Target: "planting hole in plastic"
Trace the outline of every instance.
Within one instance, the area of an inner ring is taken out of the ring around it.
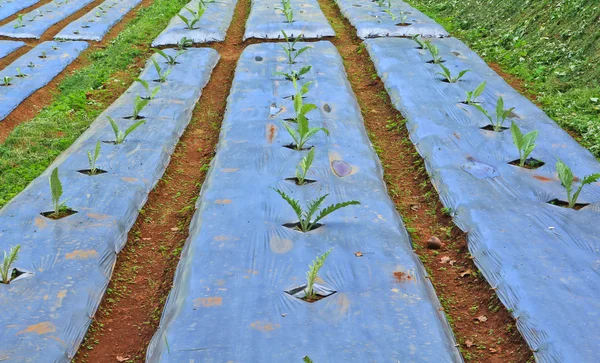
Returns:
[[[307,285],[304,285],[287,290],[284,292],[294,297],[309,303],[313,303],[335,294],[337,291],[329,289],[323,286],[316,284],[313,285],[314,298],[310,299],[306,299],[306,289]]]
[[[398,23],[394,25],[398,26],[403,27],[404,27],[412,25],[412,23]]]
[[[426,63],[431,64],[437,64],[433,61],[435,60],[429,60],[431,61],[427,61]],[[447,62],[444,60],[440,60],[442,61],[438,61],[438,63],[443,63]]]
[[[488,131],[497,132],[502,132],[509,129],[508,127],[502,126],[500,127],[500,131],[496,131],[495,126],[490,124],[489,124],[485,126],[480,128],[480,129]]]
[[[77,170],[77,172],[90,176],[93,176],[102,174],[107,173],[107,171],[100,169],[96,169],[94,174],[93,172],[93,175],[91,169],[84,169],[82,170]]]
[[[77,213],[79,212],[68,208],[62,210],[56,215],[54,211],[49,211],[40,213],[40,216],[41,215],[49,219],[56,220],[62,219]]]
[[[304,151],[309,150],[313,148],[313,146],[306,147],[300,148],[302,149],[297,149],[296,144],[292,143],[288,144],[283,146],[285,147],[296,151]]]
[[[13,268],[11,274],[10,280],[7,284],[3,283],[0,279],[0,285],[5,284],[3,285],[8,285],[13,282],[27,278],[34,275],[33,273],[25,270],[22,270],[18,268]]]
[[[556,198],[546,202],[549,204],[559,207],[565,208],[569,208],[569,203],[566,201]],[[577,203],[570,209],[579,210],[589,205],[589,203]]]
[[[135,120],[141,120],[146,118],[145,116],[137,115],[139,116],[135,117]],[[134,116],[125,116],[127,117],[123,117],[123,118],[128,120],[133,119],[134,119]]]
[[[311,184],[317,182],[316,180],[308,179],[305,178],[304,180],[304,184],[299,184],[299,181],[297,177],[292,177],[290,178],[285,178],[284,180],[295,183],[297,185]]]
[[[300,222],[296,222],[294,223],[286,223],[281,226],[283,226],[287,228],[302,232]],[[319,223],[315,223],[309,231],[307,231],[307,232],[315,230],[323,226],[323,224]]]
[[[531,158],[526,159],[523,168],[534,170],[546,164],[544,162],[534,158],[529,157]],[[517,160],[510,161],[509,164],[514,166],[521,167],[520,164],[520,159],[515,159]]]

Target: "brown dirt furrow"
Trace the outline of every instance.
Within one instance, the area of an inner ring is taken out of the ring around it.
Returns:
[[[356,35],[356,31],[342,15],[333,0],[317,0],[338,35],[333,41],[343,58],[349,80],[358,99],[367,130],[384,168],[384,176],[390,195],[404,220],[413,240],[415,251],[426,267],[448,319],[452,326],[465,360],[475,362],[526,362],[533,359],[530,350],[515,327],[515,322],[473,263],[467,247],[467,236],[456,227],[441,204],[425,170],[423,161],[410,141],[402,116],[393,106],[366,50]],[[432,236],[442,240],[442,248],[438,250],[426,249],[426,243]]]
[[[193,113],[192,120],[179,142],[164,176],[149,196],[148,201],[129,234],[126,246],[119,255],[109,287],[84,341],[74,361],[79,362],[143,362],[147,346],[157,327],[164,304],[171,288],[174,274],[182,247],[189,234],[189,224],[194,212],[194,204],[197,198],[215,149],[237,61],[244,47],[242,40],[245,21],[249,12],[249,0],[239,0],[225,42],[209,45],[222,56]]]

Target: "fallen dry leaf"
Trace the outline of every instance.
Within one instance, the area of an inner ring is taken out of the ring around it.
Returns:
[[[482,315],[480,316],[478,316],[477,319],[478,320],[481,322],[485,322],[489,319],[486,316]]]
[[[171,228],[171,231],[177,231],[180,229],[178,227],[175,227]]]
[[[456,260],[452,260],[448,263],[452,266],[454,266],[454,265],[456,262]]]
[[[441,258],[440,261],[442,263],[446,263],[450,261],[450,258],[446,256],[445,256]]]
[[[498,351],[498,350],[493,348],[489,348],[489,351],[492,353],[497,353]]]
[[[124,362],[130,359],[130,357],[117,356],[116,358],[118,362]]]
[[[474,342],[471,340],[466,340],[465,343],[465,345],[469,348],[474,345]]]
[[[358,257],[362,257],[363,255],[364,254],[360,251],[356,251],[358,252],[355,252],[355,256]]]
[[[468,275],[472,275],[472,270],[469,269],[465,271],[461,273],[460,272],[460,276],[461,278],[466,276]]]

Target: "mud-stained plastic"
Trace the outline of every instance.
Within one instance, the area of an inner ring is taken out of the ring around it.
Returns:
[[[403,1],[395,0],[390,0],[388,8],[388,2],[384,1],[380,7],[376,1],[344,0],[335,0],[342,13],[357,30],[357,34],[359,38],[364,39],[378,37],[404,37],[418,35],[428,38],[433,37],[445,37],[449,36],[448,32],[440,25],[435,22],[420,11],[410,6]]]
[[[292,141],[280,121],[294,116],[292,83],[273,73],[288,70],[283,49],[276,43],[249,45],[240,57],[228,102],[216,155],[202,188],[196,211],[158,331],[152,340],[147,353],[147,362],[301,362],[304,355],[308,355],[316,362],[393,362],[400,361],[461,362],[453,336],[422,265],[412,250],[410,239],[382,181],[382,169],[364,128],[360,110],[335,47],[328,41],[298,44],[314,47],[300,56],[294,70],[310,64],[313,68],[300,82],[313,81],[305,101],[317,104],[318,109],[307,113],[311,127],[327,127],[331,136],[320,133],[307,143],[307,147],[315,147],[315,159],[307,177],[317,182],[301,186],[285,179],[295,176],[295,167],[305,153],[283,147]],[[271,187],[279,188],[303,203],[328,193],[325,205],[356,199],[363,204],[340,209],[322,220],[323,226],[306,234],[282,225],[297,222],[294,212]],[[319,273],[318,288],[332,295],[311,304],[291,295],[303,289],[308,264],[330,248],[334,248]]]
[[[246,30],[244,36],[244,41],[251,38],[264,39],[284,39],[281,30],[284,30],[289,37],[296,37],[303,34],[306,39],[315,39],[335,36],[335,32],[329,23],[316,0],[291,1],[291,5],[293,12],[293,23],[288,23],[282,10],[278,9],[282,7],[281,2],[277,0],[251,0],[251,11],[246,24]]]
[[[193,26],[194,29],[188,29],[184,21],[178,16],[173,17],[169,24],[161,34],[152,42],[152,46],[171,45],[176,45],[184,36],[196,44],[214,42],[219,42],[224,41],[235,10],[237,0],[217,0],[213,2],[206,2],[206,9],[204,14],[196,25]],[[193,19],[192,11],[198,11],[199,0],[193,0],[180,10],[179,14],[187,19]]]
[[[24,46],[25,46],[25,42],[20,41],[0,40],[0,59],[1,59],[8,55]]]
[[[22,23],[16,19],[0,27],[0,36],[4,36],[14,38],[30,38],[39,39],[50,27],[68,17],[94,1],[95,0],[56,0],[41,6],[22,16]]]
[[[41,1],[42,0],[0,0],[0,21],[1,21],[15,14],[20,11]]]
[[[9,86],[0,86],[0,121],[7,117],[15,108],[37,90],[46,85],[78,57],[80,53],[88,47],[88,43],[79,41],[73,42],[64,42],[48,41],[40,44],[4,68],[0,73],[0,81],[7,77],[12,78]],[[18,75],[20,70],[22,76]]]
[[[600,163],[537,107],[513,89],[467,46],[453,38],[432,40],[453,76],[465,68],[471,71],[456,83],[444,82],[438,65],[427,63],[431,58],[428,52],[417,48],[417,44],[409,39],[381,38],[364,41],[394,105],[406,117],[411,139],[425,160],[426,167],[444,205],[452,210],[455,223],[468,234],[469,248],[476,264],[517,320],[516,324],[540,362],[600,362],[600,318],[600,267],[598,256],[600,245],[600,182],[584,187],[578,202],[591,204],[579,211],[550,204],[554,199],[564,200],[568,197],[557,176],[555,165],[559,158],[568,165],[578,177],[600,172]],[[546,164],[536,169],[527,169],[509,164],[520,156],[512,140],[511,131],[496,132],[480,129],[490,123],[475,107],[464,104],[466,93],[485,81],[487,85],[484,94],[476,99],[483,108],[494,115],[498,96],[503,96],[505,108],[516,107],[504,127],[514,121],[524,133],[539,130],[537,146],[530,156]]]
[[[20,257],[13,266],[21,271],[34,273],[5,285],[0,284],[0,324],[3,328],[0,332],[0,358],[9,362],[70,362],[85,334],[109,282],[118,252],[124,247],[128,232],[146,201],[148,194],[163,174],[175,146],[190,120],[195,105],[219,57],[216,51],[211,49],[189,49],[182,55],[156,96],[140,113],[146,123],[131,133],[122,144],[102,143],[97,167],[107,172],[91,176],[77,171],[89,169],[87,152],[93,149],[97,141],[114,141],[114,135],[106,116],[113,117],[122,131],[135,122],[124,118],[132,115],[132,102],[137,95],[145,96],[145,91],[139,83],[134,84],[113,104],[102,113],[89,129],[42,174],[0,211],[0,250],[7,250],[12,245],[21,244]],[[58,166],[64,192],[61,200],[77,213],[59,220],[46,219],[39,213],[51,210],[51,198],[48,180],[50,172]],[[146,62],[146,68],[140,76],[154,87],[158,76],[151,62]],[[155,58],[163,69],[169,67],[162,58],[155,54]],[[174,55],[176,50],[167,50],[168,54]]]
[[[54,37],[55,39],[82,40],[101,41],[111,28],[130,12],[136,6],[140,4],[142,0],[107,0],[92,10],[87,14],[75,21],[71,23],[63,29]]]

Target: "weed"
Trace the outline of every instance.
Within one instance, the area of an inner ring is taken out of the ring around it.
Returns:
[[[119,144],[123,143],[127,136],[137,128],[146,122],[145,120],[141,120],[135,123],[128,128],[124,131],[120,130],[117,124],[111,117],[107,116],[108,119],[112,127],[113,131],[115,135],[115,144]]]
[[[146,91],[148,95],[148,96],[143,98],[150,100],[154,99],[156,95],[160,89],[160,85],[156,87],[152,89],[151,90],[148,82],[144,80],[139,78],[135,78],[135,82],[136,81],[142,85],[142,86]]]
[[[311,166],[314,159],[314,155],[315,153],[314,149],[311,149],[308,154],[304,157],[302,159],[296,168],[296,173],[297,183],[300,185],[304,185],[306,182],[306,177],[307,173]]]
[[[0,272],[3,284],[9,284],[12,277],[11,265],[18,259],[18,254],[21,246],[18,245],[11,247],[8,253],[4,250],[4,257],[1,268]]]
[[[519,167],[524,167],[527,159],[532,152],[536,148],[535,142],[538,136],[538,130],[532,131],[524,135],[514,121],[513,121],[510,128],[514,144],[518,148],[520,161],[519,162]]]
[[[309,265],[309,269],[306,273],[307,285],[305,289],[305,299],[310,300],[315,300],[314,285],[315,281],[318,276],[318,271],[322,268],[324,264],[326,259],[333,249],[334,248],[330,248],[330,249],[320,256],[317,257],[312,263],[312,265]]]
[[[573,193],[575,178],[570,168],[559,159],[557,163],[556,162],[556,167],[561,184],[565,187],[567,193],[568,201],[568,207],[573,208],[576,204],[580,193],[584,186],[588,184],[594,183],[600,179],[600,173],[597,173],[585,176],[581,181],[580,184],[575,193]]]
[[[465,103],[471,105],[475,104],[477,103],[476,99],[484,92],[486,86],[486,82],[484,81],[472,91],[467,91],[466,94],[466,98]]]
[[[444,76],[446,80],[450,83],[455,83],[459,81],[467,72],[470,72],[470,70],[464,70],[460,71],[458,75],[454,77],[452,75],[450,70],[442,64],[440,62],[438,65],[441,67],[443,72],[439,72],[435,73]]]
[[[91,150],[87,152],[88,159],[90,167],[90,171],[89,174],[92,175],[96,175],[97,171],[96,164],[96,162],[100,154],[101,146],[101,142],[97,141],[93,152],[93,154]]]
[[[505,121],[514,109],[514,107],[509,109],[504,109],[504,102],[502,97],[500,96],[497,101],[496,106],[496,111],[495,118],[492,118],[486,110],[477,104],[472,105],[475,107],[487,117],[493,127],[494,131],[498,132],[502,131],[503,125]]]

